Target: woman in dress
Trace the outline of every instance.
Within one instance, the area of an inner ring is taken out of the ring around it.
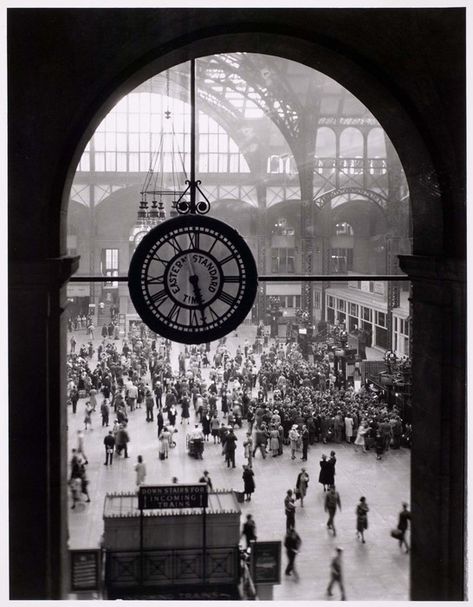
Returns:
[[[364,535],[364,531],[368,528],[368,519],[367,514],[369,510],[365,497],[361,497],[359,503],[356,508],[356,524],[357,538],[361,539],[362,543],[365,543]]]
[[[279,432],[277,428],[278,427],[272,426],[269,434],[270,442],[270,448],[272,452],[272,456],[275,457],[278,455],[279,449]]]
[[[243,465],[243,473],[242,477],[244,482],[244,493],[245,501],[251,501],[251,495],[255,490],[254,473],[252,469],[247,465]]]
[[[163,460],[168,458],[169,450],[170,443],[173,436],[166,425],[162,430],[159,436],[159,459]]]
[[[366,432],[367,434],[368,429],[365,422],[363,421],[362,420],[358,429],[357,436],[354,443],[355,447],[355,452],[359,451],[358,450],[358,447],[362,446],[362,452],[366,454],[365,438]]]
[[[137,458],[137,464],[135,465],[136,479],[136,485],[138,488],[145,482],[146,472],[146,467],[144,463],[143,464],[143,459],[142,455],[138,455]]]

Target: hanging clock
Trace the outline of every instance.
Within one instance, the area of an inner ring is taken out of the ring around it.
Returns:
[[[257,293],[257,268],[252,254],[244,239],[229,225],[213,218],[196,215],[183,215],[168,220],[151,230],[138,244],[130,264],[128,282],[131,299],[139,316],[156,333],[179,343],[198,344],[219,339],[238,327],[252,308]]]

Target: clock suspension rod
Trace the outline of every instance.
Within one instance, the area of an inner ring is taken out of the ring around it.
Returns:
[[[189,212],[192,214],[196,214],[196,185],[195,172],[196,150],[196,144],[195,137],[196,133],[195,122],[196,118],[195,97],[195,60],[193,57],[190,62],[190,67],[191,71],[190,76],[190,98],[191,114],[190,137],[191,150],[190,159],[190,208]]]

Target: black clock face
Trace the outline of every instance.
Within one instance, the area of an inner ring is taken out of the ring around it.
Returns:
[[[157,334],[181,343],[201,343],[215,340],[235,329],[245,318],[253,305],[257,288],[257,271],[253,256],[246,242],[233,228],[214,218],[191,215],[172,218],[152,230],[140,241],[131,261],[128,280],[130,295],[136,310],[144,322]]]

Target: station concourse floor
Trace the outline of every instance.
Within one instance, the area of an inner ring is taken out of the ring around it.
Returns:
[[[285,528],[284,498],[288,489],[293,489],[302,464],[311,476],[303,509],[297,501],[296,529],[303,541],[295,563],[300,578],[284,576],[287,561],[284,546],[282,550],[281,584],[273,587],[273,600],[327,600],[326,589],[329,579],[329,566],[336,546],[342,547],[345,589],[347,600],[406,601],[409,597],[409,555],[400,550],[398,542],[389,536],[391,529],[396,527],[398,514],[404,501],[409,502],[410,472],[410,450],[391,450],[378,462],[373,452],[355,452],[353,445],[316,443],[309,448],[308,461],[291,460],[289,448],[285,446],[283,456],[263,460],[259,450],[253,462],[256,488],[251,501],[241,504],[241,525],[249,512],[254,516],[259,541],[284,540]],[[206,442],[203,460],[196,460],[188,455],[185,442],[187,427],[180,424],[180,407],[178,407],[176,446],[165,461],[158,460],[157,421],[147,423],[144,406],[129,414],[129,459],[114,456],[113,466],[105,466],[103,439],[113,423],[113,409],[110,414],[111,426],[102,429],[99,397],[97,410],[92,416],[92,427],[85,432],[85,450],[88,460],[87,470],[91,502],[79,505],[75,510],[69,510],[69,549],[90,549],[98,547],[103,531],[102,517],[105,493],[116,491],[132,491],[136,489],[134,468],[137,456],[142,455],[147,469],[146,484],[170,483],[173,476],[183,483],[197,483],[204,470],[208,470],[215,488],[242,490],[243,441],[246,431],[246,420],[242,429],[237,429],[236,469],[227,468],[219,446]],[[324,494],[322,486],[318,484],[319,463],[322,453],[329,454],[332,449],[337,452],[336,483],[343,507],[335,516],[337,536],[333,537],[326,527],[327,516],[324,510]],[[79,399],[76,415],[68,411],[68,456],[77,443],[77,429],[83,429],[85,399]],[[368,516],[369,526],[365,534],[366,544],[357,541],[355,508],[361,496],[365,496],[370,509]],[[226,339],[230,354],[234,354],[238,343],[243,344],[246,337],[253,343],[255,327],[240,326],[237,338],[234,333]],[[89,341],[84,330],[74,332],[77,352],[81,344]],[[171,354],[172,367],[177,369],[177,357],[183,345],[173,343]],[[332,601],[341,599],[339,589],[335,585]],[[191,405],[190,429],[194,427],[194,413]],[[94,369],[97,361],[96,352],[89,366]],[[93,341],[95,350],[101,342],[97,335]],[[120,351],[123,341],[114,341]]]

